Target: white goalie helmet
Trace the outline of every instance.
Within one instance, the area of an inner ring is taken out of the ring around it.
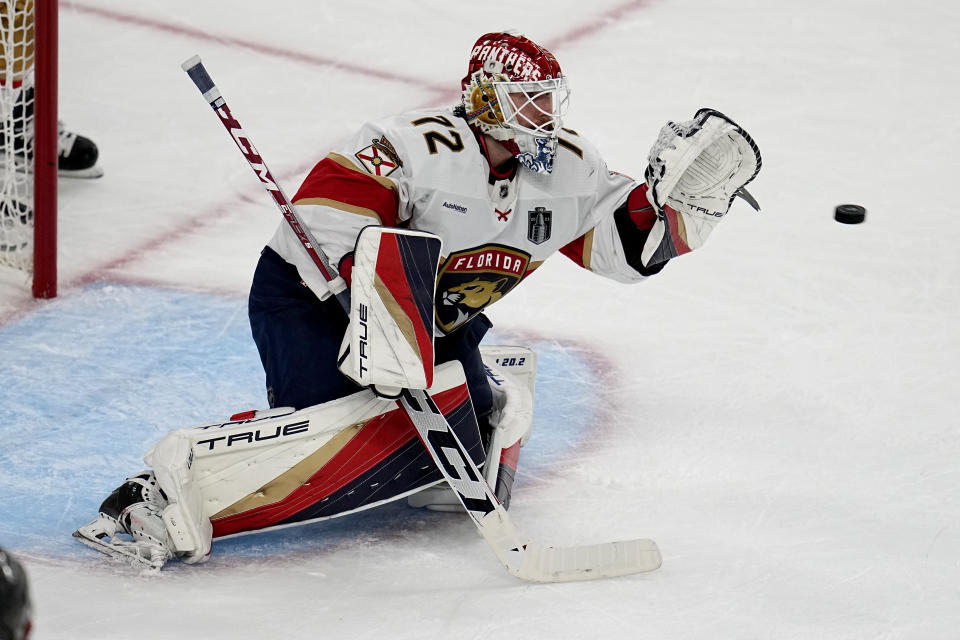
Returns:
[[[569,89],[558,62],[549,51],[521,35],[509,32],[481,35],[472,49],[468,71],[462,82],[465,116],[469,124],[499,141],[529,170],[549,173],[552,169],[558,136],[569,99]]]

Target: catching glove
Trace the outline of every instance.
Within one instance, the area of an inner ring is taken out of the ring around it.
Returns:
[[[741,196],[759,212],[758,204],[743,188],[755,178],[761,168],[761,157],[756,144],[746,131],[726,116],[712,109],[699,109],[692,120],[680,123],[668,122],[662,129],[649,154],[649,164],[645,173],[649,202],[656,208],[657,218],[641,254],[642,265],[650,267],[702,246],[712,230],[729,209],[735,197]]]

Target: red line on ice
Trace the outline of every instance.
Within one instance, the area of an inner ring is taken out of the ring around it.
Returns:
[[[241,37],[217,34],[180,23],[167,22],[156,19],[104,8],[91,6],[69,1],[61,1],[59,6],[76,12],[93,15],[120,23],[131,24],[207,42],[212,42],[228,46],[235,46],[271,56],[282,58],[316,66],[329,67],[360,75],[413,86],[432,92],[444,92],[447,88],[426,83],[421,79],[363,66],[340,60],[313,55],[305,52],[287,49]]]
[[[218,35],[188,26],[103,8],[90,6],[68,0],[61,0],[60,6],[65,9],[127,24],[132,24],[190,38],[248,49],[260,53],[312,65],[336,68],[350,73],[414,86],[430,93],[429,105],[436,103],[438,94],[453,100],[460,92],[439,87],[414,78],[265,44],[234,36]],[[222,203],[186,221],[179,225],[128,250],[119,256],[63,284],[64,289],[100,281],[119,281],[136,280],[110,273],[142,258],[148,253],[179,240],[228,216],[232,208],[229,203]],[[648,5],[650,0],[630,0],[608,9],[548,41],[548,48],[555,50],[583,40],[612,25],[629,14]],[[0,318],[0,326],[21,315],[20,309]],[[288,176],[302,174],[306,168],[302,167],[291,172]],[[236,199],[249,200],[249,194],[242,194]]]

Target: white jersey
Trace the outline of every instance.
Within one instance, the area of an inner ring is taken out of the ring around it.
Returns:
[[[552,173],[534,173],[519,166],[510,179],[491,180],[488,163],[472,131],[463,119],[443,110],[421,110],[367,123],[353,141],[332,152],[313,169],[293,199],[297,212],[334,264],[351,252],[360,229],[371,224],[405,227],[434,233],[444,241],[436,293],[436,326],[445,333],[453,330],[502,297],[558,250],[589,270],[626,283],[645,278],[628,264],[613,215],[639,185],[627,176],[609,171],[592,144],[566,128],[560,138]],[[329,289],[290,228],[282,223],[268,245],[297,268],[302,280],[322,299],[329,297]]]

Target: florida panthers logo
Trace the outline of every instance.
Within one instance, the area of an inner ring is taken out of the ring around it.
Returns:
[[[495,282],[484,281],[478,277],[466,283],[450,288],[442,293],[442,303],[449,306],[462,305],[474,309],[483,308],[496,301],[502,296],[501,290],[507,283],[507,278],[501,278]]]
[[[443,332],[449,333],[507,294],[526,274],[529,263],[529,255],[519,250],[498,245],[489,245],[482,247],[453,253],[445,261],[438,277],[436,299],[436,324]]]

